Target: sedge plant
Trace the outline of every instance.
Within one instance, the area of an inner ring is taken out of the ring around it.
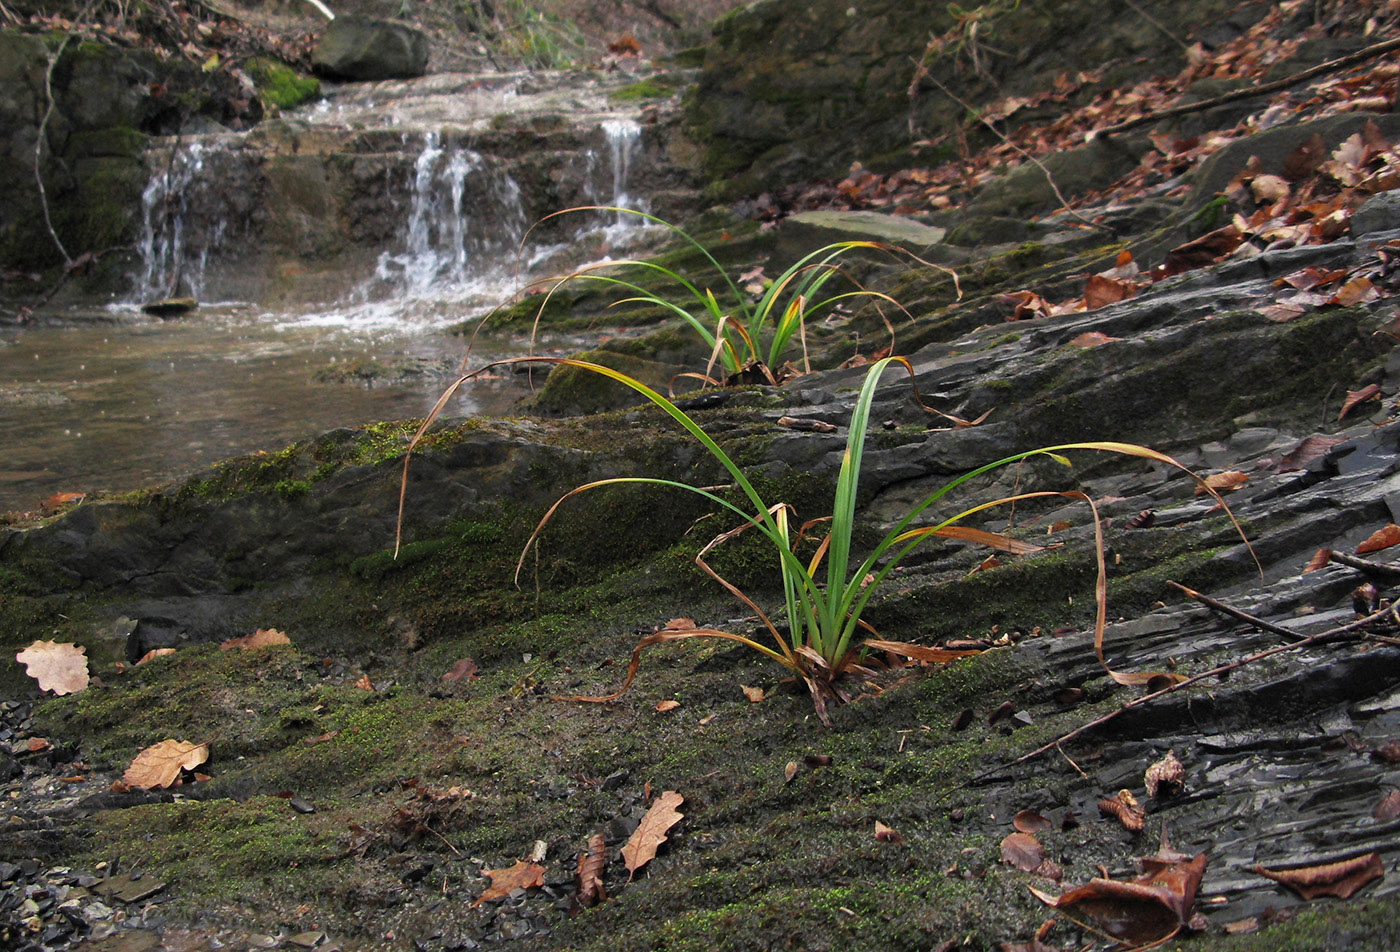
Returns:
[[[699,487],[675,480],[641,476],[614,477],[585,483],[566,493],[548,509],[525,544],[516,568],[517,583],[525,558],[559,508],[570,498],[602,487],[623,484],[646,484],[695,494],[740,517],[736,527],[716,537],[695,557],[698,566],[756,614],[764,631],[755,635],[702,627],[661,631],[642,638],[635,646],[621,690],[605,697],[574,697],[569,700],[604,701],[616,699],[632,684],[644,649],[666,641],[696,638],[721,639],[741,643],[794,673],[810,690],[818,715],[826,723],[828,704],[851,699],[840,682],[848,674],[868,672],[863,663],[867,652],[889,652],[918,660],[941,663],[974,653],[879,639],[862,615],[884,578],[917,546],[931,538],[957,538],[1023,555],[1041,548],[997,533],[957,525],[967,518],[995,506],[1039,498],[1062,497],[1086,502],[1093,509],[1097,563],[1095,647],[1100,662],[1116,682],[1130,685],[1179,676],[1154,672],[1121,673],[1109,669],[1101,650],[1106,614],[1106,572],[1102,531],[1093,501],[1080,490],[1023,492],[982,503],[924,525],[915,523],[953,490],[972,479],[1041,455],[1069,467],[1066,452],[1099,451],[1164,463],[1187,473],[1233,517],[1216,491],[1175,459],[1147,447],[1123,442],[1087,441],[1032,449],[986,464],[943,484],[914,505],[862,559],[852,550],[857,490],[870,415],[881,378],[894,364],[913,375],[909,360],[895,356],[871,364],[853,409],[829,518],[798,525],[788,504],[766,500],[738,465],[690,416],[665,396],[620,371],[574,358],[518,358],[498,362],[459,378],[440,399],[410,444],[409,453],[458,386],[496,364],[530,361],[579,368],[622,383],[662,410],[703,446],[728,475],[740,499],[735,503],[710,487]],[[782,581],[781,625],[746,594],[716,573],[704,559],[715,547],[745,531],[759,532],[769,543]],[[823,522],[829,525],[813,556],[804,561],[795,550],[804,533]],[[406,457],[400,504],[401,519],[408,461]]]
[[[728,381],[777,384],[785,374],[779,364],[796,337],[804,342],[805,322],[819,310],[833,307],[843,300],[864,299],[902,309],[889,295],[862,287],[824,296],[832,277],[842,274],[841,259],[860,249],[907,255],[921,264],[948,272],[957,283],[957,274],[890,245],[864,240],[832,242],[802,256],[763,288],[755,300],[745,293],[706,247],[681,228],[647,212],[619,206],[582,206],[558,211],[540,220],[535,227],[555,217],[580,212],[604,212],[632,216],[667,229],[698,252],[724,281],[719,297],[708,286],[703,289],[680,273],[653,260],[621,259],[591,263],[561,278],[549,279],[551,286],[536,316],[536,327],[551,296],[568,282],[579,280],[606,285],[630,294],[615,304],[637,303],[656,306],[681,319],[704,343],[711,355],[704,374],[686,374],[713,385]],[[626,266],[644,270],[681,289],[678,301],[615,273]]]

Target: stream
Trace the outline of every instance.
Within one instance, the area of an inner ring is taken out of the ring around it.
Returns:
[[[241,453],[272,450],[328,428],[425,415],[457,368],[467,347],[448,327],[484,314],[530,282],[626,251],[655,236],[632,216],[581,212],[562,226],[531,232],[530,224],[557,208],[593,203],[645,209],[634,174],[645,159],[635,106],[614,106],[606,93],[628,77],[554,74],[436,74],[416,80],[330,86],[322,100],[240,135],[219,130],[150,143],[137,243],[124,288],[104,307],[42,309],[24,325],[0,328],[0,437],[0,512],[34,510],[53,493],[129,490],[157,485]],[[507,413],[528,391],[506,373],[465,388],[448,409],[452,414]],[[285,240],[288,219],[321,242],[337,228],[347,236],[332,252],[300,253]],[[526,341],[487,333],[476,341],[472,364],[523,352]],[[142,303],[186,295],[202,302],[194,313],[167,321],[142,314]],[[323,191],[311,193],[277,191],[279,169],[289,166]],[[342,203],[338,213],[315,207],[326,193]],[[577,342],[539,340],[536,353]]]

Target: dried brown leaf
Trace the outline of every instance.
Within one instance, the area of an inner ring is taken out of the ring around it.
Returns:
[[[670,619],[661,630],[670,631],[686,631],[693,630],[697,627],[694,618],[684,617]]]
[[[1329,299],[1328,303],[1346,307],[1377,300],[1381,297],[1381,293],[1366,276],[1357,276],[1344,285]]]
[[[1179,792],[1184,788],[1185,774],[1184,766],[1170,749],[1165,756],[1148,768],[1145,774],[1145,783],[1148,796],[1155,799],[1160,794],[1170,796]]]
[[[361,677],[354,682],[354,686],[359,689],[367,691],[374,691],[373,685],[367,674],[362,674]]]
[[[1400,816],[1400,790],[1390,790],[1376,805],[1373,809],[1372,815],[1375,820],[1382,823],[1389,822]]]
[[[606,860],[607,852],[604,837],[600,834],[594,834],[589,840],[587,850],[579,855],[576,876],[577,887],[576,902],[581,907],[589,907],[606,900],[606,895],[602,875]]]
[[[128,787],[144,789],[167,788],[176,781],[182,770],[191,770],[207,761],[209,754],[207,744],[194,744],[190,742],[168,739],[140,751],[123,775],[122,780]]]
[[[1351,410],[1360,404],[1380,397],[1380,385],[1372,383],[1356,391],[1348,391],[1338,417],[1339,421],[1346,417]]]
[[[777,425],[796,431],[807,432],[832,433],[837,431],[838,427],[825,421],[809,418],[797,418],[786,416],[778,418]]]
[[[1248,184],[1256,202],[1263,204],[1271,204],[1288,199],[1292,189],[1284,178],[1274,175],[1264,174],[1255,176]]]
[[[1248,474],[1238,471],[1225,471],[1205,478],[1204,482],[1209,488],[1221,493],[1235,490],[1249,480]],[[1208,490],[1198,484],[1195,491],[1195,495],[1207,494]]]
[[[750,703],[756,704],[760,703],[764,700],[765,694],[764,689],[757,687],[753,687],[741,685],[741,690]]]
[[[508,868],[482,871],[492,882],[471,905],[475,907],[485,902],[505,898],[513,889],[520,888],[527,889],[543,885],[544,867],[521,860]]]
[[[1126,944],[1144,946],[1164,941],[1191,921],[1195,896],[1206,866],[1206,855],[1200,853],[1192,859],[1165,867],[1130,882],[1096,878],[1055,898],[1032,887],[1031,892],[1048,906],[1091,918],[1101,930]]]
[[[253,634],[244,636],[231,638],[221,642],[219,646],[221,650],[230,650],[234,649],[249,650],[266,647],[290,645],[290,640],[285,634],[275,629],[257,629]]]
[[[784,782],[789,783],[794,779],[798,772],[799,766],[796,761],[790,761],[785,765],[784,772]]]
[[[1152,527],[1155,522],[1156,513],[1154,509],[1144,509],[1128,520],[1125,524],[1125,528],[1130,529],[1147,529]]]
[[[1324,456],[1330,448],[1345,441],[1346,437],[1315,435],[1305,439],[1282,457],[1276,469],[1279,473],[1303,470],[1311,463]]]
[[[1373,852],[1362,856],[1335,863],[1284,870],[1271,870],[1261,866],[1252,867],[1254,872],[1287,886],[1306,901],[1322,896],[1331,896],[1345,900],[1368,883],[1384,877],[1384,870],[1378,854]]]
[[[1051,821],[1037,812],[1030,810],[1022,810],[1013,817],[1013,825],[1017,831],[1027,834],[1032,834],[1050,829],[1052,825]]]
[[[52,641],[37,640],[16,654],[15,659],[25,666],[28,675],[36,680],[41,691],[52,691],[57,695],[66,695],[82,691],[88,686],[89,678],[85,648],[71,643],[60,643]]]
[[[441,680],[450,683],[455,683],[462,680],[473,681],[478,678],[478,667],[472,658],[466,657],[455,662],[449,670],[443,674]]]
[[[1320,548],[1309,561],[1303,569],[1302,574],[1320,570],[1330,564],[1332,551],[1327,548]]]
[[[874,824],[874,836],[877,841],[895,844],[904,843],[903,837],[897,831],[877,820]]]
[[[684,817],[676,810],[684,801],[684,797],[675,791],[664,791],[651,806],[622,849],[622,855],[631,880],[637,870],[655,857],[658,847],[667,840],[666,832]]]
[[[1068,345],[1085,349],[1091,349],[1110,342],[1121,340],[1121,338],[1112,337],[1101,332],[1096,331],[1082,333],[1071,339]]]
[[[1400,544],[1400,527],[1393,522],[1376,531],[1359,545],[1356,550],[1357,555],[1378,551]]]
[[[1045,861],[1046,855],[1042,844],[1031,834],[1024,832],[1015,832],[1006,836],[1000,844],[1001,861],[1024,872],[1033,872]]]
[[[655,711],[662,713],[677,709],[681,706],[680,702],[673,699],[668,699],[657,702],[655,706]]]
[[[1130,791],[1123,789],[1113,798],[1099,800],[1097,806],[1104,815],[1116,817],[1122,825],[1130,831],[1136,832],[1142,830],[1144,819],[1144,810]]]
[[[1087,279],[1083,295],[1084,301],[1087,309],[1094,310],[1112,303],[1124,300],[1132,296],[1136,290],[1133,284],[1096,273]]]
[[[137,667],[157,657],[172,655],[176,653],[176,649],[172,648],[157,648],[147,651],[136,663]]]

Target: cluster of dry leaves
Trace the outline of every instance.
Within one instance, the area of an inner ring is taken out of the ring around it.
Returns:
[[[209,779],[207,775],[195,771],[209,758],[208,744],[166,739],[139,752],[121,778],[112,785],[112,792],[126,792],[132,789],[162,789],[182,784],[187,779],[196,782]],[[14,656],[43,691],[50,691],[59,696],[84,691],[90,684],[101,683],[90,677],[85,647],[71,643],[37,640]],[[275,629],[259,629],[249,635],[230,638],[220,643],[220,650],[247,650],[290,645],[289,637]],[[159,648],[148,651],[135,663],[138,667],[158,657],[175,654],[175,648]],[[116,667],[119,674],[125,668],[119,662]]]
[[[676,791],[665,791],[654,800],[620,851],[630,882],[638,871],[655,857],[660,846],[667,841],[669,832],[684,816],[677,810],[684,802],[684,797]],[[604,870],[609,857],[605,839],[601,834],[594,834],[577,860],[575,909],[585,908],[606,900]],[[484,870],[491,883],[472,905],[503,899],[517,888],[529,889],[543,885],[546,869],[536,861],[520,860],[510,867]]]
[[[1165,942],[1184,930],[1199,931],[1208,927],[1205,918],[1195,910],[1196,895],[1208,862],[1204,852],[1189,857],[1170,848],[1164,826],[1158,853],[1138,860],[1140,875],[1123,881],[1103,875],[1054,895],[1032,886],[1028,889],[1044,904],[1077,923],[1128,946],[1145,949]],[[1252,871],[1289,888],[1305,900],[1328,896],[1346,899],[1367,884],[1385,876],[1380,857],[1374,852],[1341,862],[1281,869],[1253,866]],[[1001,861],[1031,875],[1057,882],[1063,877],[1061,867],[1050,858],[1036,835],[1053,829],[1056,824],[1036,811],[1023,810],[1011,820],[1016,831],[1004,837],[1000,847]],[[1143,779],[1149,798],[1174,796],[1185,789],[1186,775],[1181,762],[1170,752],[1147,769]],[[1127,829],[1136,833],[1143,828],[1144,810],[1130,790],[1099,801],[1099,811],[1118,820]],[[1029,942],[1002,942],[1001,952],[1061,952],[1044,941],[1054,923],[1050,919]],[[1400,815],[1400,792],[1396,792],[1377,806],[1376,817]],[[1253,931],[1260,924],[1252,918],[1227,925],[1229,933]],[[1064,831],[1079,826],[1074,810],[1066,810],[1058,826]]]
[[[950,137],[963,147],[959,159],[924,168],[903,169],[884,176],[855,165],[841,183],[818,183],[784,197],[782,204],[797,210],[819,207],[882,208],[904,215],[956,206],[966,194],[1026,161],[1026,155],[1038,156],[1079,146],[1095,131],[1176,104],[1194,83],[1204,79],[1260,82],[1266,71],[1293,55],[1304,41],[1321,36],[1339,24],[1363,23],[1363,35],[1387,36],[1394,27],[1397,11],[1362,1],[1334,5],[1333,20],[1289,37],[1282,26],[1297,13],[1302,0],[1284,0],[1242,35],[1209,51],[1197,42],[1188,49],[1186,66],[1174,76],[1157,77],[1126,88],[1104,83],[1103,69],[1058,75],[1050,88],[1034,94],[1001,98],[980,111],[979,121],[1006,126],[1005,140],[976,152],[966,152],[963,129],[919,144],[934,149]],[[1191,138],[1153,140],[1156,148],[1143,156],[1138,167],[1105,192],[1080,196],[1076,204],[1096,204],[1110,195],[1124,196],[1178,177],[1231,141],[1273,126],[1302,113],[1312,117],[1355,111],[1389,112],[1400,70],[1393,61],[1380,60],[1320,78],[1305,86],[1277,93],[1256,116],[1230,128]],[[1048,123],[1014,123],[1017,113],[1030,113],[1060,106],[1057,117]],[[1098,86],[1090,101],[1076,106],[1074,102]]]

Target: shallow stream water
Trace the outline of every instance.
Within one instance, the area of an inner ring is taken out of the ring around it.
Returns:
[[[328,138],[367,128],[398,130],[412,175],[389,200],[402,216],[398,235],[359,276],[280,304],[268,304],[228,280],[220,258],[233,252],[244,227],[231,217],[229,160],[242,139],[228,132],[153,143],[136,262],[127,287],[107,308],[37,311],[29,325],[0,326],[0,512],[33,510],[54,493],[139,489],[186,475],[232,455],[280,447],[331,428],[423,416],[450,380],[467,346],[445,328],[501,303],[530,279],[569,270],[568,256],[625,246],[640,230],[629,216],[582,216],[575,240],[548,247],[520,246],[529,222],[516,184],[493,159],[470,150],[464,140],[501,117],[565,116],[599,143],[579,153],[575,164],[590,201],[645,208],[645,200],[628,197],[628,177],[640,133],[629,108],[612,105],[598,76],[555,74],[480,76],[442,74],[413,81],[331,87],[325,100],[290,115],[297,127]],[[448,413],[506,413],[527,391],[514,375],[504,374],[464,389]],[[139,313],[139,303],[180,294],[241,300],[202,306],[183,318],[165,321]],[[527,341],[480,338],[471,365],[526,352]]]

